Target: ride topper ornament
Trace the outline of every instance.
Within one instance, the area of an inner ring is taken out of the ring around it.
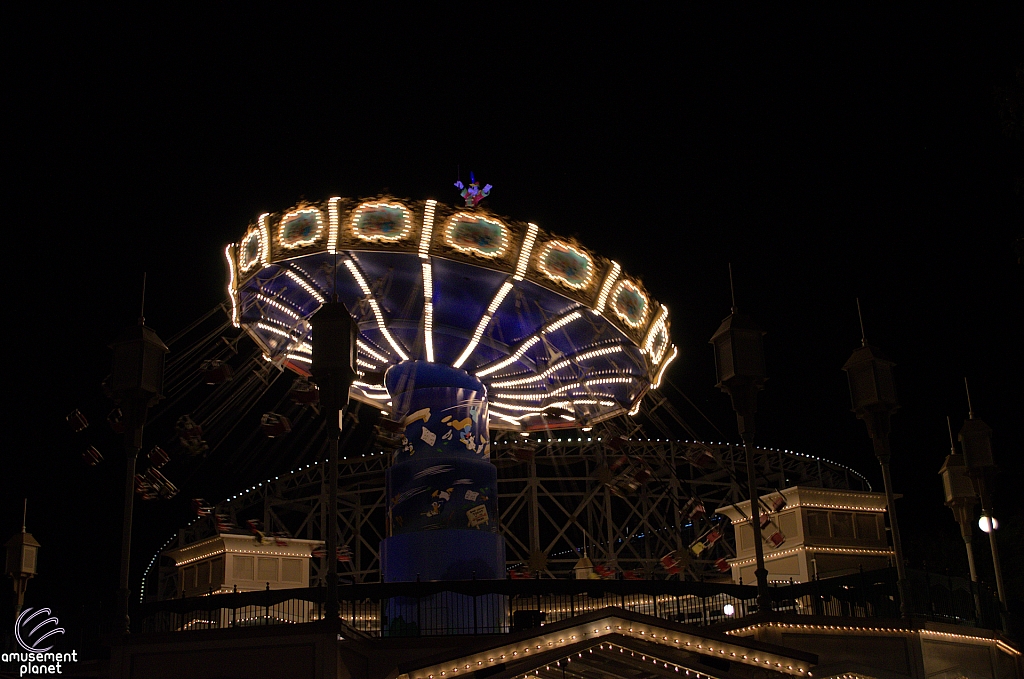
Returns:
[[[464,199],[466,207],[477,207],[482,200],[488,196],[493,186],[488,184],[481,188],[479,182],[475,180],[474,174],[471,171],[470,176],[471,181],[468,186],[463,184],[460,179],[454,184],[456,188],[460,189],[460,195]]]

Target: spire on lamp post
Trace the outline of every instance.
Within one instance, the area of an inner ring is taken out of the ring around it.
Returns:
[[[758,589],[757,604],[759,611],[771,611],[771,603],[767,579],[767,571],[764,565],[763,541],[760,525],[760,495],[757,488],[752,449],[755,430],[754,418],[757,402],[757,392],[761,390],[766,379],[762,338],[764,333],[751,318],[739,312],[736,305],[730,264],[729,268],[732,303],[731,313],[721,324],[710,340],[714,348],[718,388],[730,396],[737,419],[738,428],[745,450],[750,502],[750,522],[754,535],[755,559],[755,575]]]
[[[6,555],[5,572],[13,581],[15,600],[15,620],[17,620],[23,606],[25,593],[28,581],[36,575],[40,543],[28,532],[26,527],[27,513],[27,498],[24,503],[23,518],[23,526],[21,532],[14,535],[5,543]]]
[[[891,415],[899,408],[892,371],[895,363],[888,359],[876,348],[867,343],[858,298],[857,303],[862,333],[861,346],[854,350],[842,369],[847,372],[853,412],[865,423],[882,470],[888,514],[892,535],[897,571],[897,582],[901,599],[900,606],[902,617],[908,617],[911,609],[901,542],[896,513],[889,465],[891,456],[889,436]]]

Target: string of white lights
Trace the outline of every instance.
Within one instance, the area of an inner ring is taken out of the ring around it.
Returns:
[[[618,263],[613,261],[611,269],[607,273],[601,286],[599,294],[594,308],[593,313],[599,315],[604,311],[607,299],[611,290],[612,286],[618,278],[621,268]]]
[[[329,254],[336,254],[337,250],[337,243],[339,232],[340,219],[339,208],[340,197],[331,197],[328,202],[329,232],[327,246],[327,250]]]
[[[476,348],[483,333],[493,317],[494,314],[508,293],[512,289],[513,285],[512,280],[506,280],[493,298],[486,311],[479,321],[469,342],[460,357],[453,363],[453,367],[460,368]]]
[[[311,282],[307,280],[304,276],[300,276],[297,272],[290,268],[284,269],[286,275],[298,284],[320,304],[324,304],[324,298]]]
[[[492,382],[490,386],[494,388],[503,387],[511,387],[538,382],[542,381],[556,372],[570,365],[601,356],[623,351],[621,344],[597,349],[581,352],[554,364],[541,373],[522,378]]]
[[[581,314],[577,309],[551,322],[532,335],[523,340],[518,349],[506,358],[475,373],[479,377],[490,375],[519,360],[528,349],[540,341],[542,336],[560,328],[580,318]]]
[[[258,220],[258,229],[260,249],[260,261],[264,267],[269,266],[270,262],[270,239],[268,221],[269,213],[263,213]]]
[[[527,233],[520,250],[519,256],[514,276],[515,281],[522,281],[528,266],[530,257],[536,238],[538,231],[538,226],[532,223],[528,223]]]
[[[678,348],[673,345],[671,354],[661,366],[656,376],[655,381],[651,388],[656,390],[660,387],[662,379],[667,367],[674,361],[678,354]]]
[[[428,362],[434,363],[434,356],[432,336],[433,304],[433,295],[432,272],[431,263],[428,259],[424,259],[421,263],[422,271],[424,306],[424,343],[426,358]]]
[[[402,360],[409,360],[409,357],[401,346],[393,336],[385,323],[382,312],[377,301],[372,295],[371,291],[365,280],[362,273],[353,258],[349,257],[344,260],[345,265],[349,270],[358,285],[363,292],[372,310],[380,332],[385,338]]]
[[[256,293],[256,297],[266,304],[279,310],[297,321],[303,320],[303,317],[293,309],[270,297],[260,292]]]
[[[238,307],[239,303],[237,287],[237,274],[234,255],[235,251],[235,247],[232,243],[225,247],[225,256],[227,260],[229,269],[229,279],[227,288],[230,301],[231,301],[231,322],[234,328],[240,328],[239,310]]]
[[[431,199],[426,201],[424,212],[423,226],[419,243],[418,255],[422,259],[427,259],[430,245],[435,217],[436,204],[436,200]]]

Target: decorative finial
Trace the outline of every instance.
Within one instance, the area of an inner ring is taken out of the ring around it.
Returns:
[[[462,198],[464,199],[467,207],[477,207],[480,202],[489,195],[493,185],[487,184],[481,189],[479,183],[471,171],[470,176],[471,181],[468,186],[463,184],[460,179],[454,184],[456,188],[460,189]]]
[[[862,334],[862,347],[866,345],[866,338],[860,302],[859,303],[859,296],[856,301],[858,313],[858,317]]]
[[[968,383],[966,376],[964,378],[965,387],[965,391],[966,391],[969,409],[969,419],[973,420],[974,418],[973,408],[971,402]]]
[[[27,498],[24,499],[23,514],[23,522],[22,533],[27,533]]]
[[[731,309],[734,314],[737,310],[735,298],[735,294],[732,271],[731,262],[728,265],[729,276],[731,297]]]
[[[948,428],[951,447],[951,454],[957,454],[955,446],[954,439],[951,426],[951,421],[950,416],[947,415],[946,420],[947,418],[947,426]]]
[[[140,310],[140,314],[138,322],[138,325],[142,326],[145,324],[144,313],[145,302],[146,282],[146,271],[143,275],[142,288],[142,294]]]

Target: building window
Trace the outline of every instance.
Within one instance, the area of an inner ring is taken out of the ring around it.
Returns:
[[[221,556],[211,561],[211,583],[215,588],[219,588],[224,582],[224,560]]]
[[[237,580],[254,580],[254,561],[252,557],[233,556],[233,577]]]
[[[279,566],[279,560],[276,558],[270,558],[258,557],[258,581],[263,582],[279,582],[278,572]]]
[[[286,559],[281,559],[281,581],[291,583],[302,583],[302,569],[303,561],[299,559]]]
[[[831,512],[832,535],[836,538],[854,538],[853,513],[847,512]]]
[[[206,589],[210,584],[211,565],[209,561],[201,561],[197,566],[197,587]]]
[[[829,527],[828,512],[809,510],[806,512],[808,537],[830,537]]]
[[[856,529],[858,538],[868,540],[878,540],[878,523],[875,515],[868,513],[857,513],[855,516]]]
[[[188,590],[194,589],[196,586],[196,566],[187,566],[183,571],[183,589]]]

